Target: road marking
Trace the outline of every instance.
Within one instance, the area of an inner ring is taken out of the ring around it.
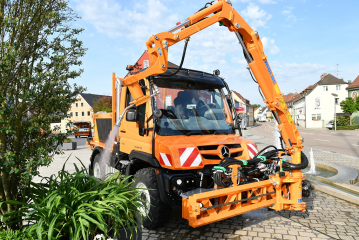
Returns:
[[[327,136],[331,136],[329,135],[320,134],[318,135]]]
[[[353,144],[351,145],[358,146],[359,148],[359,145]]]
[[[313,133],[307,133],[310,134],[315,134]]]
[[[328,142],[331,142],[328,140],[317,139],[313,139],[316,140]]]

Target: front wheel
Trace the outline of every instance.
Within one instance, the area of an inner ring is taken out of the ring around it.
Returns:
[[[141,198],[147,202],[145,207],[139,209],[143,216],[142,223],[143,226],[148,229],[155,229],[162,226],[168,222],[172,208],[170,206],[163,203],[160,198],[156,176],[155,170],[152,168],[144,168],[136,172],[135,176],[135,180],[133,186],[134,188],[138,188],[141,193]],[[153,190],[146,190],[151,189]]]

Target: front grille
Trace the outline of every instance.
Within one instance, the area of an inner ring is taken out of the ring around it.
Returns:
[[[213,160],[221,160],[221,159],[218,155],[214,155],[202,154],[202,157],[206,159]]]
[[[239,148],[242,146],[239,144],[230,144],[226,145],[226,146],[231,149],[232,148]]]
[[[199,146],[198,148],[200,151],[205,150],[216,150],[218,147],[218,145],[211,145],[207,146]]]
[[[238,157],[242,155],[242,152],[238,152],[236,153],[232,153],[230,157],[234,157],[232,158]]]
[[[217,154],[214,155],[210,154],[201,154],[204,159],[213,160],[221,160],[223,157],[219,152],[217,156]],[[206,146],[200,146],[197,148],[201,151],[212,150],[217,150],[219,146],[220,145],[210,145]],[[230,149],[236,149],[241,147],[241,145],[239,144],[227,144],[224,146],[226,146]],[[242,155],[242,151],[240,152],[232,153],[230,157],[234,157],[232,158],[238,157]]]

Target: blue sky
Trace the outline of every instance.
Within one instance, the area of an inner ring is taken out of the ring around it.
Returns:
[[[299,92],[318,81],[322,73],[330,73],[337,76],[337,63],[339,68],[338,76],[346,81],[355,79],[359,74],[358,58],[359,54],[359,20],[357,12],[359,5],[359,1],[314,0],[232,0],[233,6],[249,24],[252,28],[258,31],[264,45],[264,50],[281,90],[285,94],[292,92]],[[86,56],[82,59],[84,72],[82,76],[71,82],[87,87],[87,93],[111,95],[111,78],[114,71],[118,77],[124,77],[126,73],[126,65],[135,63],[146,49],[145,41],[154,34],[165,31],[180,21],[185,19],[205,5],[207,1],[167,0],[139,0],[135,1],[113,0],[72,0],[69,5],[83,18],[75,23],[75,27],[82,27],[86,29],[79,37],[88,49]],[[183,67],[200,70],[212,73],[214,69],[221,69],[221,76],[225,78],[231,89],[240,93],[253,104],[264,104],[258,92],[258,87],[251,79],[240,47],[234,33],[229,32],[225,27],[220,27],[216,24],[197,34],[193,35],[188,45],[186,58]],[[180,42],[169,49],[169,60],[174,63],[179,64],[181,58],[184,42]]]

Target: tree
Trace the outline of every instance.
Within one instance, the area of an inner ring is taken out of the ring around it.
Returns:
[[[259,104],[253,104],[252,107],[253,105],[253,109],[255,109],[259,107],[261,107],[261,105]]]
[[[72,10],[66,0],[0,0],[0,7],[0,143],[0,202],[11,200],[24,202],[28,201],[26,193],[32,177],[38,174],[38,167],[49,165],[53,159],[54,154],[60,154],[56,147],[62,144],[68,133],[55,135],[51,133],[50,123],[59,121],[66,116],[71,103],[75,101],[77,95],[85,90],[83,87],[69,84],[68,80],[79,76],[84,71],[75,67],[81,65],[80,57],[84,56],[86,50],[81,42],[75,37],[84,30],[73,28],[69,24],[79,18]],[[17,206],[13,204],[2,204],[0,209],[1,215],[14,211]],[[20,217],[17,222],[9,224],[5,218],[0,219],[11,228],[19,228],[23,225]]]
[[[344,113],[349,113],[350,115],[350,125],[352,125],[352,113],[359,110],[359,104],[358,97],[357,100],[352,99],[354,98],[349,97],[347,99],[342,101],[340,104],[341,108]]]
[[[101,97],[94,101],[94,105],[93,107],[94,113],[101,111],[111,112],[112,110],[112,98],[110,97]]]

